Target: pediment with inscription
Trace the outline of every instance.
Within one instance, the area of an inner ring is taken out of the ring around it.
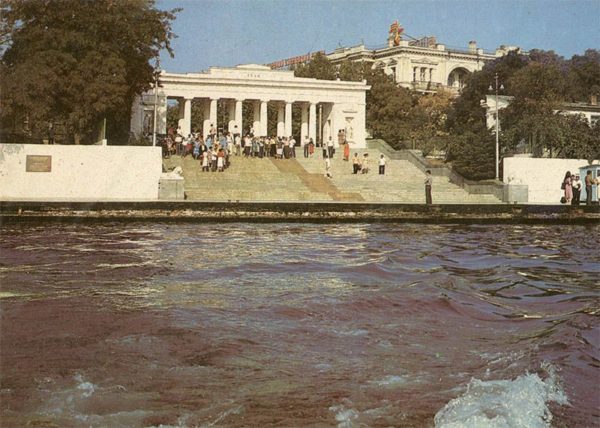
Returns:
[[[418,64],[437,65],[440,63],[438,62],[428,58],[423,57],[419,59],[411,59],[411,63]]]

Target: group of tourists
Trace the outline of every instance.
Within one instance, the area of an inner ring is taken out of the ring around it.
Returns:
[[[230,164],[231,156],[240,156],[260,158],[291,159],[296,157],[298,144],[293,136],[281,137],[255,136],[252,127],[244,137],[234,129],[234,132],[218,132],[211,124],[210,133],[204,138],[199,132],[191,133],[185,138],[179,129],[175,132],[172,128],[161,142],[163,157],[167,158],[173,155],[184,157],[189,156],[201,161],[202,171],[224,171]],[[305,137],[304,145],[304,156],[308,158],[313,156],[315,152],[315,145],[312,138]]]
[[[248,133],[243,138],[235,128],[233,132],[218,133],[212,124],[209,133],[205,139],[199,132],[191,133],[186,137],[182,136],[180,128],[176,132],[171,128],[161,143],[163,151],[163,157],[167,158],[173,155],[184,157],[189,156],[201,161],[202,171],[222,172],[230,166],[231,155],[260,158],[291,159],[296,158],[296,152],[297,142],[293,136],[285,137],[258,137],[253,135],[253,128],[249,129]],[[356,152],[352,160],[353,174],[368,174],[371,169],[369,154],[365,153],[360,157]],[[326,162],[326,176],[332,178],[331,167],[331,160],[335,155],[335,148],[333,140],[330,136],[322,147],[322,155]],[[338,134],[338,145],[343,148],[343,161],[350,161],[350,151],[349,144],[345,138],[345,130],[340,130]],[[315,144],[312,138],[305,136],[302,146],[304,158],[312,158],[315,154]],[[379,174],[384,176],[387,161],[383,153],[378,160]]]
[[[370,160],[368,152],[363,154],[362,159],[356,152],[352,159],[353,170],[353,174],[357,174],[359,173],[364,174],[368,174],[370,171]],[[383,154],[381,154],[378,163],[379,171],[379,175],[384,175],[386,166],[387,160]],[[345,156],[343,160],[347,160]]]
[[[564,194],[561,199],[561,203],[576,205],[580,205],[580,197],[582,188],[582,184],[580,180],[580,176],[567,171],[561,185],[561,189],[564,190]],[[592,205],[592,186],[600,184],[600,180],[598,177],[594,180],[591,169],[587,171],[584,181],[586,196],[586,205]]]

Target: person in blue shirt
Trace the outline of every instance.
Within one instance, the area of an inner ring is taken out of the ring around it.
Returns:
[[[209,136],[211,135],[207,136],[205,143],[208,149],[212,149],[213,142],[211,136]]]
[[[220,147],[221,148],[225,151],[227,151],[228,147],[228,144],[226,136],[223,134],[221,134],[219,139]]]

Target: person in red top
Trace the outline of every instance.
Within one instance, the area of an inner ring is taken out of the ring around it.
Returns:
[[[564,180],[563,179],[564,196],[567,204],[570,204],[573,197],[572,184],[572,180],[570,171],[567,171]]]

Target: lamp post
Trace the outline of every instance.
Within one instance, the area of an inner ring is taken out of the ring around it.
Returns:
[[[161,72],[160,67],[160,61],[157,56],[156,63],[154,73],[154,101],[153,124],[153,146],[156,146],[157,128],[157,113],[158,95],[159,77]]]
[[[495,171],[495,179],[499,181],[499,118],[498,95],[498,91],[504,89],[503,85],[498,86],[498,75],[496,72],[495,77],[495,87],[489,86],[489,92],[495,90],[495,108],[496,112],[495,117],[495,136],[496,142]]]

